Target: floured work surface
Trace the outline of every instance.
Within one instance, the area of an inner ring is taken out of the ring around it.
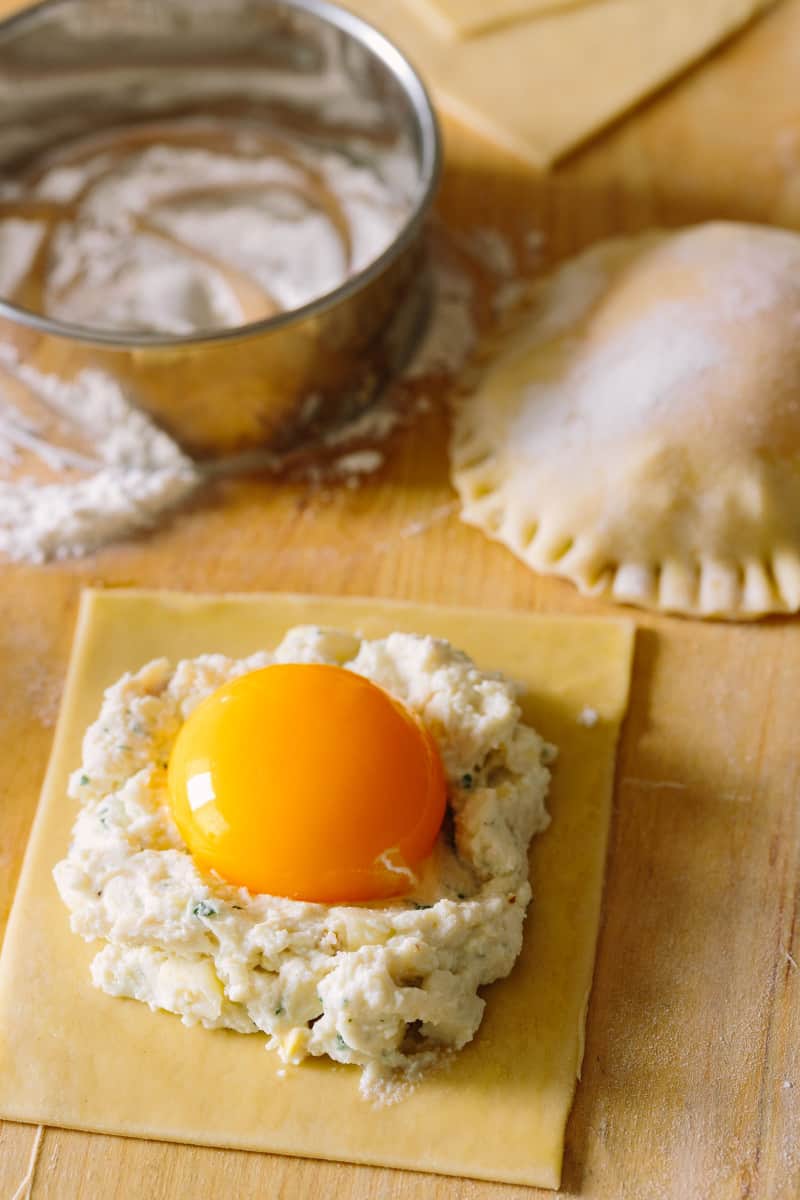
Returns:
[[[702,57],[768,5],[773,0],[609,0],[556,11],[457,43],[447,36],[437,37],[413,8],[400,0],[346,0],[346,6],[373,24],[398,44],[419,70],[443,108],[466,125],[538,167],[550,165]]]
[[[378,1164],[552,1187],[558,1186],[565,1127],[582,1055],[583,1029],[597,935],[617,738],[628,696],[634,629],[627,621],[549,617],[397,604],[384,601],[267,596],[193,598],[165,593],[89,593],[84,599],[51,762],[0,960],[0,1114],[10,1118],[130,1135]],[[78,762],[82,734],[99,709],[103,689],[125,671],[161,654],[174,660],[214,649],[236,656],[276,644],[286,628],[303,622],[357,629],[370,638],[398,629],[446,637],[485,665],[500,669],[526,684],[525,717],[560,748],[550,801],[553,825],[533,842],[532,863],[534,898],[527,921],[523,952],[510,978],[486,990],[487,1012],[477,1037],[446,1069],[429,1077],[409,1098],[390,1108],[375,1109],[358,1096],[358,1072],[323,1061],[283,1070],[260,1037],[184,1028],[175,1017],[107,996],[91,987],[88,970],[92,949],[71,933],[50,872],[68,844],[75,808],[65,795],[67,774]]]

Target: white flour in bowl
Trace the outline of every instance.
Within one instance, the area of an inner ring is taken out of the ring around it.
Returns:
[[[14,241],[13,269],[0,270],[0,295],[48,316],[93,329],[133,334],[158,333],[178,336],[238,326],[304,305],[331,291],[375,260],[392,243],[412,206],[418,183],[409,155],[375,146],[335,149],[303,141],[285,143],[252,130],[176,123],[173,128],[134,128],[102,142],[76,143],[24,181],[3,188],[0,248]]]

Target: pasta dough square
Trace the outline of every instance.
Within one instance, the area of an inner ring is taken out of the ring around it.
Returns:
[[[429,24],[433,31],[454,38],[466,38],[482,33],[491,28],[543,15],[561,9],[596,2],[596,0],[494,0],[490,5],[484,0],[408,0],[412,5]]]
[[[84,594],[54,748],[0,959],[0,1115],[7,1118],[141,1137],[383,1165],[547,1187],[558,1187],[567,1118],[582,1057],[584,1020],[592,975],[601,899],[617,739],[629,692],[634,626],[625,620],[554,617],[423,606],[379,600],[269,595],[210,597],[134,591]],[[358,1072],[320,1059],[286,1069],[257,1036],[183,1027],[175,1017],[94,990],[88,972],[93,949],[73,935],[50,872],[68,844],[76,807],[65,798],[68,773],[78,763],[82,734],[98,712],[103,690],[123,673],[161,654],[176,659],[215,650],[237,657],[274,644],[296,623],[335,626],[378,638],[395,629],[446,637],[485,666],[500,669],[525,684],[524,715],[560,749],[549,806],[554,821],[534,842],[530,859],[534,897],[526,923],[523,951],[510,977],[487,989],[487,1011],[476,1039],[400,1104],[379,1110],[358,1096]]]
[[[606,0],[570,8],[494,30],[460,43],[434,34],[407,5],[396,0],[345,0],[346,6],[370,22],[398,44],[422,74],[442,108],[458,120],[537,167],[548,166],[615,119],[700,58],[775,0]]]

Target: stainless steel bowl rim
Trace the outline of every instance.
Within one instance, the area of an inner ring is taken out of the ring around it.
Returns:
[[[106,332],[50,318],[19,307],[0,298],[0,315],[37,331],[84,343],[115,347],[121,350],[175,347],[233,341],[277,330],[325,312],[356,294],[387,269],[417,237],[434,198],[442,167],[442,143],[438,120],[427,88],[411,63],[396,45],[366,21],[329,0],[279,0],[282,4],[322,19],[358,41],[378,58],[401,86],[411,103],[419,130],[421,150],[420,175],[420,194],[400,231],[381,255],[333,290],[304,305],[259,321],[218,330],[187,335],[140,334],[122,335],[115,331]],[[58,7],[70,0],[44,0],[37,4],[0,22],[0,43],[16,30],[34,22],[42,11]]]

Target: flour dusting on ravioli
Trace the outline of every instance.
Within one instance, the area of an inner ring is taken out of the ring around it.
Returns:
[[[671,232],[659,231],[602,241],[555,269],[538,287],[535,305],[487,370],[477,392],[456,405],[451,455],[453,481],[461,497],[463,518],[511,548],[532,569],[571,578],[584,593],[695,616],[737,619],[800,610],[800,236],[795,232],[745,224],[717,222]]]
[[[477,989],[509,973],[520,951],[524,917],[531,895],[528,874],[528,842],[548,824],[545,800],[553,751],[522,719],[513,682],[482,670],[442,639],[397,633],[375,642],[315,626],[291,629],[276,651],[236,660],[212,654],[174,664],[160,658],[108,688],[98,720],[86,732],[81,766],[71,777],[69,795],[81,804],[68,854],[53,872],[76,934],[105,943],[92,962],[92,980],[104,991],[177,1014],[185,1024],[267,1034],[267,1043],[287,1064],[322,1055],[362,1067],[362,1093],[391,1099],[449,1052],[462,1048],[478,1030],[485,1004]],[[447,814],[433,853],[419,868],[411,891],[397,899],[355,904],[321,904],[251,893],[198,868],[180,838],[168,805],[166,769],[178,731],[201,700],[229,681],[274,663],[331,663],[375,682],[414,713],[438,746],[447,779]]]

